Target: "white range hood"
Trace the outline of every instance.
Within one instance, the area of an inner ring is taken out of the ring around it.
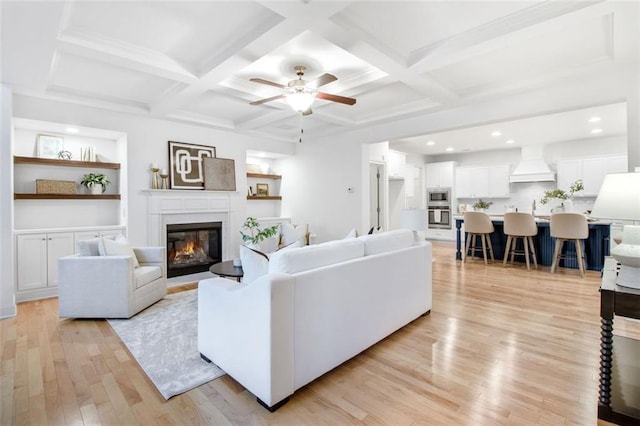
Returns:
[[[533,145],[531,146],[523,146],[522,148],[521,161],[512,172],[509,183],[526,182],[555,181],[555,173],[551,171],[551,170],[543,158],[543,145]]]

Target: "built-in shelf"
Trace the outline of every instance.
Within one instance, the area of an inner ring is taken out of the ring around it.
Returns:
[[[280,175],[273,174],[269,174],[253,173],[247,172],[247,177],[250,178],[255,178],[274,179],[280,179],[283,177]]]
[[[14,156],[14,164],[31,164],[46,165],[68,167],[98,168],[118,170],[121,168],[120,163],[115,163],[91,161],[86,161],[66,160],[45,158]]]
[[[247,200],[282,200],[282,196],[247,196]]]
[[[34,200],[55,199],[85,199],[120,200],[121,198],[120,194],[101,194],[97,195],[91,194],[44,194],[22,193],[14,193],[14,199],[18,200],[19,199],[27,200],[28,199]]]

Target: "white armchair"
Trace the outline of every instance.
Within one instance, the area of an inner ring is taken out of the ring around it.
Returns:
[[[129,318],[167,295],[166,270],[166,253],[164,247],[142,247],[133,249],[140,266],[135,269],[133,256],[85,256],[75,255],[63,257],[58,260],[59,276],[58,290],[59,310],[59,317],[86,318]]]

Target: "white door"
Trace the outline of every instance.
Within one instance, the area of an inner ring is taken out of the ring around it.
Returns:
[[[27,235],[17,235],[17,280],[18,290],[27,290],[43,288],[47,287],[47,234],[27,234]]]

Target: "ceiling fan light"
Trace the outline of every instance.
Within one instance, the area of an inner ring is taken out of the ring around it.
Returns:
[[[287,103],[291,106],[294,111],[301,113],[308,110],[313,102],[316,95],[312,92],[304,91],[296,91],[293,93],[291,93],[286,96]]]

